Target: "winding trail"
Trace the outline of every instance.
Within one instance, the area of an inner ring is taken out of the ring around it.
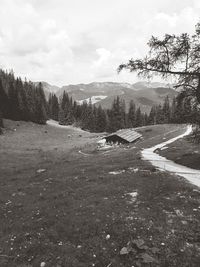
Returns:
[[[175,141],[188,135],[192,132],[192,126],[188,126],[186,132],[180,135],[165,142],[159,144],[150,148],[145,149],[141,152],[143,160],[147,160],[151,162],[151,164],[158,168],[160,170],[164,171],[168,171],[175,174],[183,177],[187,179],[191,183],[200,187],[200,170],[197,170],[180,165],[159,155],[154,152],[158,149],[161,149],[165,147],[165,146],[174,142]]]

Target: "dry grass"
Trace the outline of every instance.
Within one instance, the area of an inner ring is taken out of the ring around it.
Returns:
[[[199,246],[199,199],[200,191],[183,180],[165,173],[158,172],[147,163],[140,160],[140,149],[161,142],[166,132],[172,132],[164,137],[170,138],[182,131],[180,126],[173,125],[149,127],[153,130],[142,129],[144,140],[136,143],[128,148],[123,146],[112,150],[107,153],[97,151],[95,147],[96,137],[86,132],[81,136],[75,131],[68,132],[46,126],[38,126],[33,124],[19,123],[5,122],[7,128],[6,133],[0,137],[0,152],[1,170],[0,187],[0,267],[33,267],[40,266],[40,262],[45,262],[47,267],[85,267],[94,266],[98,267],[162,266],[199,266],[200,255]],[[135,240],[142,239],[145,245],[143,249],[133,250],[126,255],[120,255],[120,251],[130,241]],[[134,201],[128,193],[138,192]],[[151,256],[154,260],[146,263],[147,258],[144,254]],[[116,176],[108,172],[121,170]],[[83,153],[87,150],[87,155],[79,154],[80,149]],[[45,171],[37,172],[38,168]]]

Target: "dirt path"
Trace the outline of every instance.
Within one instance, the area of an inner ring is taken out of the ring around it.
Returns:
[[[180,165],[159,155],[155,152],[158,149],[165,149],[167,145],[172,143],[179,139],[184,137],[190,134],[192,130],[192,126],[188,126],[186,132],[180,135],[165,142],[159,144],[150,148],[144,149],[142,152],[142,156],[144,160],[148,160],[149,161],[156,167],[160,170],[168,171],[174,173],[183,177],[195,185],[200,186],[200,170],[197,170]]]

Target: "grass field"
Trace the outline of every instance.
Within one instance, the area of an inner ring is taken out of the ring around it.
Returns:
[[[0,267],[35,267],[39,266],[66,267],[106,267],[157,266],[168,267],[179,266],[188,267],[199,266],[200,258],[200,190],[183,179],[156,170],[147,162],[142,161],[140,155],[141,149],[152,146],[166,139],[171,138],[183,132],[186,127],[174,125],[164,125],[140,128],[144,139],[130,146],[122,146],[106,151],[100,151],[96,149],[97,134],[92,134],[71,129],[64,129],[30,123],[5,121],[6,130],[0,138],[0,261]]]

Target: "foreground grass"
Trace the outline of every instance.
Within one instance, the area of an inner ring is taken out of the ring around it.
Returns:
[[[138,266],[199,266],[200,258],[200,237],[199,222],[200,216],[199,201],[200,191],[183,180],[157,171],[150,165],[140,159],[140,149],[160,142],[166,132],[172,132],[165,137],[172,137],[183,130],[173,126],[161,126],[149,127],[149,131],[143,130],[144,139],[131,147],[121,147],[105,153],[96,151],[92,143],[96,140],[87,133],[82,136],[76,136],[68,141],[63,150],[62,143],[67,140],[62,130],[55,130],[56,143],[52,145],[45,139],[54,140],[52,129],[47,128],[34,130],[30,126],[29,137],[27,137],[27,146],[22,147],[23,140],[19,137],[25,132],[20,127],[9,139],[10,144],[1,146],[1,155],[0,202],[0,266],[19,266],[24,267],[39,266],[43,262],[48,266],[86,267],[93,266],[99,267]],[[122,248],[131,246],[131,250],[123,255],[119,254]],[[37,137],[40,132],[40,150],[34,150],[37,145]],[[36,144],[29,150],[28,140]],[[87,155],[79,154],[80,148]],[[130,193],[134,193],[136,197],[131,197]],[[136,246],[134,242],[143,244]],[[114,170],[118,174],[111,174]],[[13,150],[14,146],[19,149]],[[3,140],[7,140],[5,135]],[[16,135],[18,140],[16,145]]]

